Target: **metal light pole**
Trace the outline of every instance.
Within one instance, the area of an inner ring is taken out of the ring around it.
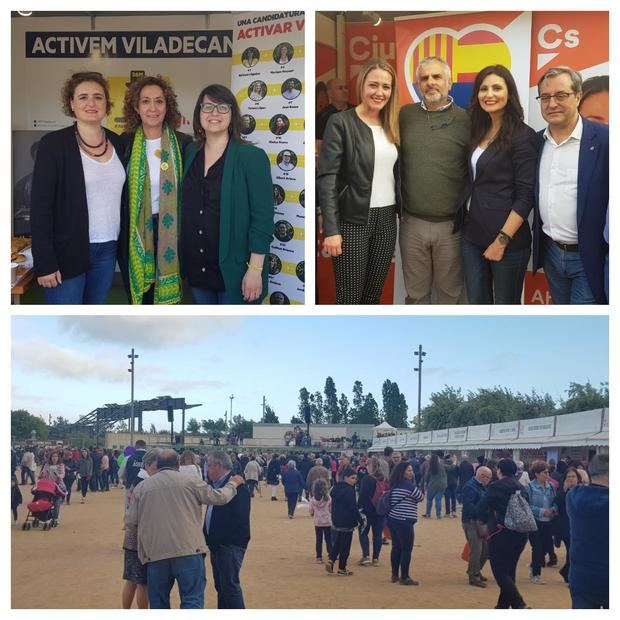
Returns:
[[[140,357],[134,353],[134,348],[131,349],[131,354],[127,356],[131,360],[130,363],[131,367],[127,371],[131,373],[131,415],[129,423],[130,437],[130,445],[133,446],[134,442],[134,385],[135,367],[134,369],[135,359]]]
[[[418,367],[414,368],[414,372],[418,372],[418,404],[417,425],[416,429],[419,433],[421,418],[421,404],[422,382],[422,368],[423,358],[427,355],[422,349],[422,345],[419,345],[419,349],[414,353],[418,358]]]
[[[234,395],[231,394],[229,397],[230,401],[230,422],[232,426],[233,412],[233,399],[235,398]]]

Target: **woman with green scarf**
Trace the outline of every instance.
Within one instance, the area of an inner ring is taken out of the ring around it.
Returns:
[[[124,114],[127,125],[123,135],[127,165],[127,199],[121,214],[121,230],[118,259],[130,304],[174,304],[182,302],[182,287],[178,251],[178,242],[180,230],[179,213],[180,191],[183,172],[182,162],[185,148],[191,141],[191,137],[175,130],[180,126],[182,117],[178,109],[175,92],[167,81],[158,75],[144,77],[129,84],[124,101]]]

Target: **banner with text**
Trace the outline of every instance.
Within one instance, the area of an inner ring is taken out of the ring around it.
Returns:
[[[304,240],[305,236],[305,173],[304,105],[305,95],[304,72],[304,28],[305,18],[303,12],[283,12],[279,13],[242,13],[234,15],[231,88],[240,105],[244,127],[244,138],[266,151],[271,162],[272,170],[274,213],[274,238],[269,256],[269,294],[264,303],[277,304],[303,304],[305,288]]]

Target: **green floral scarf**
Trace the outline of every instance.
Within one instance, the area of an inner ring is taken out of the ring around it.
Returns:
[[[143,295],[154,284],[154,304],[180,304],[182,293],[178,254],[179,189],[182,177],[182,162],[180,148],[174,131],[164,124],[161,142],[161,155],[159,193],[159,220],[157,257],[154,253],[153,222],[151,208],[151,190],[145,136],[141,124],[137,129],[134,139],[128,169],[129,211],[129,279],[132,304],[141,304]]]

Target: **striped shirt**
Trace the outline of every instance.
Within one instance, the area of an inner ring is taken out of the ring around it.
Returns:
[[[424,499],[424,495],[420,489],[414,485],[412,481],[406,480],[401,480],[391,491],[390,504],[392,507],[388,513],[388,517],[395,520],[417,522],[418,516],[418,502]]]

